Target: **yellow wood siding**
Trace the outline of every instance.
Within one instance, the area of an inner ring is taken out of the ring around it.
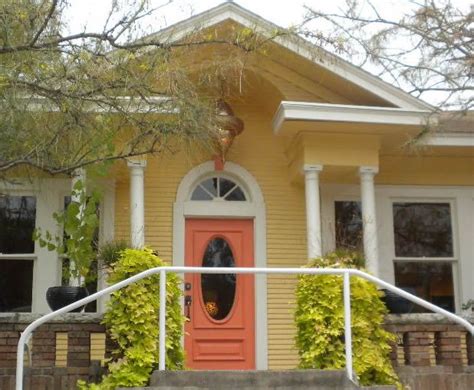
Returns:
[[[396,146],[391,137],[379,144],[381,134],[386,137],[384,130],[372,133],[363,126],[347,130],[350,134],[336,134],[328,127],[324,132],[332,134],[310,137],[307,147],[296,147],[291,154],[290,137],[274,136],[271,122],[279,101],[288,97],[295,100],[303,100],[348,102],[349,98],[342,98],[326,86],[318,86],[319,79],[306,81],[301,70],[289,72],[274,60],[267,59],[260,64],[256,63],[243,84],[244,94],[229,102],[236,113],[245,123],[245,130],[234,142],[227,159],[243,167],[254,176],[262,191],[266,207],[267,267],[300,266],[306,264],[306,226],[304,188],[300,171],[303,162],[324,163],[322,182],[359,183],[357,171],[359,164],[377,165],[380,157],[380,174],[376,176],[377,183],[404,183],[401,177],[410,177],[410,184],[426,184],[439,175],[440,170],[421,164],[407,176],[406,172],[412,165],[408,157],[381,157],[387,148],[386,144],[398,151],[399,139]],[[145,236],[146,244],[157,250],[162,259],[171,263],[173,248],[173,208],[179,184],[184,176],[196,165],[212,159],[211,153],[203,157],[196,151],[188,150],[168,153],[148,158],[145,173]],[[268,280],[268,361],[270,369],[296,368],[298,359],[294,346],[293,301],[295,277],[271,276]],[[116,169],[115,233],[117,238],[129,239],[129,173],[124,163]],[[463,161],[452,162],[451,168],[456,168],[459,174],[446,178],[448,185],[453,180],[472,183],[472,169],[461,164],[470,158],[465,157]],[[255,71],[268,65],[261,78]]]
[[[236,139],[227,160],[237,163],[253,174],[260,186],[265,199],[267,216],[267,264],[271,267],[304,265],[306,261],[306,251],[304,189],[290,184],[287,163],[284,152],[287,145],[284,138],[274,137],[271,128],[271,116],[263,113],[261,107],[250,105],[234,106],[235,112],[245,121],[245,131]],[[182,153],[174,155],[149,158],[145,172],[145,197],[146,243],[159,251],[160,256],[167,261],[172,261],[173,206],[178,185],[185,174],[195,165],[210,158],[202,159],[192,158]],[[296,352],[293,348],[294,331],[291,302],[293,298],[294,282],[290,277],[269,277],[268,292],[268,320],[269,368],[294,368],[297,363]],[[127,173],[124,168],[120,173],[116,189],[116,236],[120,238],[129,238],[129,187]]]

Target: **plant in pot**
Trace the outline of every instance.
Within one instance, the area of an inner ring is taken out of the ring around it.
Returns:
[[[62,267],[63,271],[63,281],[66,281],[66,285],[51,287],[47,290],[46,298],[49,306],[53,311],[61,308],[87,296],[88,292],[85,286],[97,277],[91,266],[96,259],[97,253],[97,231],[99,224],[99,219],[97,213],[97,208],[100,198],[97,192],[87,193],[83,182],[79,180],[75,184],[72,190],[70,202],[64,210],[53,214],[53,216],[59,227],[58,231],[63,230],[63,235],[54,235],[47,231],[43,234],[40,228],[34,231],[34,239],[38,241],[39,245],[51,251],[56,251],[67,265]],[[80,311],[84,308],[78,308],[73,311]]]

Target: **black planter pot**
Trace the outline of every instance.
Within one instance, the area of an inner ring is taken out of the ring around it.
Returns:
[[[414,303],[386,289],[382,289],[385,295],[382,299],[386,305],[387,308],[391,314],[404,314],[411,313],[415,307]],[[401,288],[407,292],[412,294],[416,293],[414,288]]]
[[[87,290],[85,287],[73,286],[56,286],[48,288],[46,295],[46,299],[49,306],[53,311],[57,310],[86,297],[89,295]],[[72,312],[80,312],[84,309],[84,305],[71,311]]]

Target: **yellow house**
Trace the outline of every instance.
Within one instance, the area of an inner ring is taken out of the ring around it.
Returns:
[[[226,102],[236,116],[243,121],[244,130],[235,140],[222,167],[209,154],[198,161],[182,153],[131,161],[117,165],[105,183],[105,195],[101,212],[101,240],[126,239],[136,246],[147,245],[157,250],[161,258],[174,265],[273,267],[300,267],[310,259],[342,246],[363,250],[368,270],[386,281],[412,290],[420,296],[451,311],[460,312],[462,303],[474,298],[474,132],[472,117],[454,121],[448,116],[434,114],[434,108],[341,59],[322,51],[305,41],[281,37],[275,39],[267,53],[258,55],[249,66],[246,82],[239,97]],[[189,296],[190,334],[184,342],[193,367],[280,369],[297,367],[292,307],[295,279],[287,276],[206,278],[191,276],[186,279],[185,294]],[[46,289],[61,281],[60,263],[55,254],[28,242],[28,233],[23,233],[5,250],[0,249],[0,286],[5,302],[0,302],[0,311],[28,311],[43,313],[48,311],[44,297]],[[55,230],[52,212],[61,208],[72,184],[66,179],[39,179],[33,182],[9,186],[3,190],[8,194],[0,200],[1,216],[6,224],[22,208],[26,226]],[[197,29],[248,27],[269,35],[275,28],[271,23],[233,3],[226,3],[179,23],[159,33],[177,39]],[[427,124],[443,123],[444,129],[411,142]],[[12,286],[20,286],[16,297],[9,292]]]

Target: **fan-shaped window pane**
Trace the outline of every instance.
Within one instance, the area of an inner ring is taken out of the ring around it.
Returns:
[[[203,189],[199,184],[193,192],[191,198],[191,200],[200,200],[198,201],[207,200],[212,200],[213,198],[210,194]]]
[[[246,198],[242,190],[238,187],[237,187],[225,197],[225,200],[230,201],[245,201],[246,199]]]
[[[223,178],[221,178],[219,179],[220,183],[219,182],[220,186],[219,196],[221,197],[225,197],[236,185],[233,181]]]
[[[216,200],[237,201],[247,201],[244,191],[235,182],[229,179],[221,177],[212,177],[199,183],[192,193],[191,200],[202,201]]]
[[[205,180],[199,184],[213,196],[217,196],[217,187],[218,183],[217,178],[213,178]]]
[[[227,317],[231,310],[234,304],[236,287],[236,274],[201,274],[201,285],[202,295],[206,311],[214,320],[221,320]],[[234,257],[231,249],[228,243],[222,238],[214,238],[209,243],[204,253],[202,267],[235,267]]]

